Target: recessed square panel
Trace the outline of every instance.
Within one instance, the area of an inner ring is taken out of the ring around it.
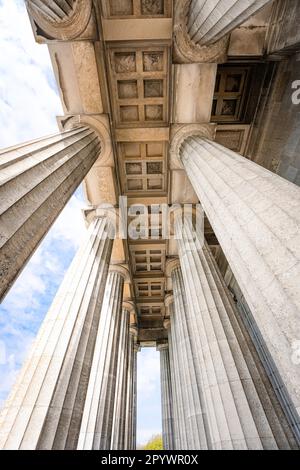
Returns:
[[[144,97],[147,98],[163,97],[163,80],[145,80],[144,83]]]
[[[241,74],[228,74],[226,78],[225,92],[238,92],[241,90],[243,75]]]
[[[150,190],[162,190],[163,188],[162,183],[162,179],[160,178],[152,178],[147,180],[147,188]]]
[[[146,105],[145,108],[145,120],[148,121],[162,121],[163,119],[163,105]]]
[[[153,263],[159,263],[161,262],[161,258],[158,256],[151,256],[150,258],[150,262]]]
[[[163,53],[161,52],[144,52],[143,55],[143,67],[144,71],[149,72],[163,71],[164,66],[163,61]]]
[[[135,122],[139,120],[138,106],[120,106],[120,113],[121,121],[124,122]]]
[[[147,174],[162,174],[162,162],[150,162],[148,163],[147,164]]]
[[[142,15],[146,15],[150,16],[155,15],[163,15],[164,13],[164,0],[141,0],[141,9]]]
[[[124,52],[120,53],[114,53],[115,71],[118,73],[126,73],[135,72],[136,70],[136,54],[133,52]]]
[[[119,99],[131,99],[136,98],[138,97],[137,82],[138,81],[133,80],[130,80],[126,81],[118,81],[118,95]]]
[[[136,158],[141,156],[141,152],[140,145],[139,143],[123,143],[122,145],[122,149],[124,157],[129,158]]]
[[[126,163],[126,174],[129,175],[137,175],[142,174],[142,164],[140,163]]]
[[[109,3],[110,13],[111,16],[128,16],[133,15],[133,0],[108,0]]]
[[[163,150],[164,144],[160,143],[149,143],[148,142],[146,151],[147,153],[147,157],[154,157],[163,156]]]
[[[158,315],[162,314],[161,313],[161,308],[159,307],[153,307],[152,309],[152,313]]]
[[[236,100],[232,99],[234,100],[223,100],[223,102],[221,114],[223,116],[234,116],[236,112],[237,104],[237,100]]]
[[[141,179],[127,179],[127,186],[129,191],[143,190],[143,183]]]
[[[147,271],[147,265],[137,265],[136,267],[136,271],[139,272],[143,272]]]

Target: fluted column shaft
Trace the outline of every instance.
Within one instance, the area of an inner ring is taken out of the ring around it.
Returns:
[[[48,19],[54,22],[59,22],[66,19],[72,14],[74,6],[77,0],[27,0],[27,4],[36,8],[36,10],[42,12],[50,18]]]
[[[178,332],[178,328],[172,327],[172,320],[169,337],[170,359],[170,364],[173,366],[171,372],[172,394],[173,394],[175,429],[175,440],[175,450],[188,449],[189,442],[191,438],[188,427],[186,424],[185,409],[186,391],[187,393],[186,385],[182,379],[183,363],[181,353],[179,346],[180,342]]]
[[[30,354],[21,372],[9,399],[1,412],[0,437],[0,448],[5,449],[55,449],[76,448],[83,406],[85,398],[98,326],[105,285],[112,248],[112,243],[107,234],[112,228],[111,223],[105,218],[96,219],[90,226],[86,240],[75,257],[65,277],[42,325]]]
[[[196,364],[199,368],[202,379],[203,405],[207,414],[209,435],[212,449],[277,449],[282,445],[290,447],[280,427],[281,436],[277,436],[278,428],[270,423],[268,413],[265,409],[258,391],[261,381],[256,383],[251,368],[243,356],[250,351],[242,350],[240,345],[244,340],[242,334],[236,327],[234,305],[230,303],[216,266],[207,246],[201,246],[200,239],[193,232],[192,222],[186,217],[182,226],[179,214],[175,222],[176,235],[178,239],[179,254],[187,297],[188,307],[187,325],[193,352],[197,358]],[[271,410],[274,416],[277,414]]]
[[[74,192],[95,162],[100,153],[100,141],[94,131],[85,127],[69,131],[3,150],[0,155],[0,301],[7,292],[18,275]]]
[[[168,344],[161,344],[157,347],[160,352],[160,364],[161,386],[161,393],[162,415],[162,426],[163,444],[164,450],[173,450],[174,448],[173,418],[173,409],[172,405],[173,399],[172,395],[171,378],[170,365]]]
[[[132,399],[132,413],[131,428],[130,441],[130,445],[126,447],[127,449],[132,450],[136,450],[136,444],[137,422],[137,354],[139,350],[139,346],[135,343],[133,345],[133,376]]]
[[[128,310],[123,307],[121,323],[120,339],[118,349],[118,364],[116,382],[116,390],[114,408],[112,439],[111,449],[120,450],[125,449],[125,429],[126,413],[127,391],[127,378],[130,373],[129,352],[130,345],[129,330],[129,318],[130,314]]]
[[[121,273],[111,268],[107,280],[104,299],[100,317],[100,320],[87,392],[80,432],[78,446],[78,450],[106,450],[111,448],[113,417],[116,392],[116,379],[118,359],[118,347],[120,339],[120,332],[122,313],[122,302],[124,283],[124,278]]]
[[[300,240],[299,235],[300,213],[300,188],[241,156],[205,138],[197,137],[189,137],[181,147],[180,156],[190,180],[199,198],[240,287],[250,308],[258,327],[273,358],[287,390],[286,402],[294,421],[294,428],[299,434],[300,386],[300,376],[299,367],[293,359],[295,343],[300,336],[299,312],[300,308]]]
[[[185,430],[187,438],[185,443],[181,443],[181,449],[197,449],[201,450],[210,448],[209,435],[207,431],[207,419],[205,407],[203,402],[202,381],[200,373],[196,363],[198,359],[195,354],[192,348],[188,326],[188,309],[182,273],[179,265],[173,269],[171,274],[174,297],[174,306],[173,315],[171,315],[171,329],[174,330],[174,335],[176,339],[176,346],[178,353],[179,369],[178,380],[180,381],[183,394],[183,420],[180,424]]]
[[[135,380],[134,373],[134,358],[135,354],[134,349],[135,339],[135,335],[130,331],[129,341],[128,356],[128,365],[126,379],[126,397],[125,410],[124,443],[124,449],[128,450],[132,450],[134,445],[133,442],[133,425],[134,399],[135,399],[134,395],[135,391],[134,389],[135,385],[134,380]]]
[[[200,45],[207,45],[212,44],[219,40],[238,26],[246,21],[268,3],[272,0],[191,0],[188,21],[188,30],[190,38],[196,43]]]

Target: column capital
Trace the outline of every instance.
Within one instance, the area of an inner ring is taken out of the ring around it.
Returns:
[[[135,304],[133,302],[129,301],[123,301],[122,306],[122,308],[127,310],[129,314],[135,314],[136,310],[135,308]]]
[[[169,330],[171,326],[171,322],[170,318],[165,318],[163,322],[164,329]]]
[[[118,208],[109,204],[102,204],[104,205],[97,206],[91,205],[83,209],[83,213],[85,221],[88,226],[96,219],[106,217],[112,224],[115,230],[114,238],[116,238],[118,226],[119,218],[119,212]]]
[[[174,302],[174,298],[173,293],[170,293],[166,295],[164,301],[165,307],[168,309],[171,303],[172,304]],[[176,261],[179,261],[179,259],[177,260],[176,258]],[[169,260],[172,261],[174,260]]]
[[[171,277],[173,270],[179,267],[180,267],[180,263],[179,258],[173,258],[168,260],[167,259],[165,270],[165,275],[169,278]]]
[[[99,153],[99,157],[96,163],[97,166],[102,167],[114,167],[114,159],[113,154],[112,141],[110,129],[109,119],[108,115],[104,114],[95,115],[77,114],[78,115],[62,116],[57,116],[57,122],[60,130],[71,130],[83,126],[87,126],[93,130],[97,135],[101,142],[101,153]]]
[[[159,351],[168,350],[169,346],[168,341],[166,340],[162,340],[164,341],[159,341],[156,343],[157,347],[157,351]]]
[[[51,40],[71,41],[84,35],[88,38],[95,36],[90,31],[86,31],[92,18],[92,0],[70,0],[66,1],[50,0],[45,0],[42,2],[38,0],[26,0],[26,4],[29,15],[32,20],[35,31],[36,38],[38,42],[47,42]]]
[[[180,169],[184,169],[180,157],[180,148],[183,143],[188,137],[193,136],[205,137],[214,140],[216,132],[217,126],[216,124],[206,123],[199,124],[193,123],[195,124],[176,124],[172,126],[171,131],[171,143],[169,152],[170,158],[170,169],[173,170]]]
[[[136,323],[132,323],[131,325],[130,323],[130,329],[129,327],[130,334],[136,338],[137,338],[138,334],[138,327]]]
[[[207,46],[201,46],[193,41],[189,35],[188,26],[188,19],[191,1],[192,0],[180,0],[176,3],[176,7],[174,13],[174,57],[175,63],[201,63],[205,62],[214,63],[224,63],[227,59],[227,53],[229,42],[229,35],[226,35],[221,39],[215,43]]]
[[[128,284],[132,282],[131,281],[129,270],[125,266],[121,265],[115,265],[111,264],[109,268],[109,273],[116,273],[122,276],[124,280],[124,282]]]

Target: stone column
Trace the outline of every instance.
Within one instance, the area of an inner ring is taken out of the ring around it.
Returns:
[[[201,376],[196,363],[197,359],[192,350],[189,332],[187,326],[187,303],[182,274],[178,260],[173,260],[168,262],[167,267],[167,275],[171,276],[174,296],[174,307],[170,315],[171,325],[171,330],[173,339],[172,348],[176,340],[177,357],[179,372],[175,380],[175,386],[178,387],[178,382],[180,382],[183,396],[183,418],[179,416],[179,421],[177,427],[185,431],[186,438],[184,443],[180,442],[179,449],[195,449],[204,450],[210,448],[209,436],[206,412],[203,402],[202,383]]]
[[[286,397],[291,414],[294,418],[294,428],[300,430],[299,420],[300,400],[300,371],[297,358],[297,346],[300,336],[299,312],[300,308],[300,240],[299,235],[300,213],[300,188],[254,163],[205,137],[194,136],[186,138],[181,146],[180,157],[183,165],[205,211],[245,298],[288,392]]]
[[[188,32],[191,40],[199,45],[206,46],[215,43],[243,23],[248,20],[251,16],[255,14],[271,0],[212,0],[208,1],[204,0],[191,0],[188,17]]]
[[[193,354],[196,358],[195,365],[202,380],[203,407],[207,420],[206,432],[212,449],[267,449],[290,448],[290,444],[276,413],[270,402],[266,405],[266,393],[263,382],[257,373],[257,368],[243,334],[236,321],[237,313],[216,265],[207,245],[202,246],[198,234],[193,232],[193,225],[190,219],[185,216],[183,226],[179,213],[175,217],[175,229],[188,305],[186,322]]]
[[[134,419],[134,404],[135,396],[134,398],[135,391],[134,360],[136,355],[135,350],[135,344],[137,336],[137,329],[135,325],[131,325],[130,330],[129,342],[128,355],[128,366],[126,380],[126,392],[125,415],[125,420],[124,433],[125,431],[124,447],[123,448],[127,450],[132,450],[134,445],[133,442],[133,437],[134,429],[133,431]]]
[[[173,401],[172,395],[171,380],[170,364],[169,355],[169,347],[167,342],[162,342],[157,345],[157,350],[160,351],[160,365],[161,387],[162,418],[162,424],[163,444],[164,450],[173,450],[174,448],[173,419],[173,409],[172,405]]]
[[[85,399],[100,316],[105,284],[112,250],[112,241],[107,233],[113,228],[107,217],[95,219],[90,225],[86,240],[74,259],[42,325],[33,347],[7,403],[2,410],[0,422],[0,449],[76,449],[83,407]]]
[[[132,427],[132,400],[133,392],[132,388],[133,384],[133,346],[135,334],[130,327],[130,317],[135,311],[134,304],[130,302],[123,302],[123,307],[121,331],[121,336],[119,346],[119,351],[117,379],[115,405],[113,422],[112,443],[111,448],[117,450],[122,450],[127,449],[131,445]]]
[[[114,408],[116,396],[116,380],[118,360],[118,346],[120,342],[120,332],[122,316],[122,303],[124,284],[125,279],[129,280],[129,275],[128,270],[120,266],[111,266],[105,289],[105,294],[102,308],[90,375],[80,431],[79,440],[77,450],[107,450],[111,449]]]
[[[122,313],[120,337],[118,348],[118,361],[116,377],[116,388],[114,404],[113,426],[112,433],[111,449],[116,450],[120,450],[124,449],[125,433],[126,406],[127,396],[127,376],[129,372],[128,369],[129,364],[128,361],[129,353],[128,355],[129,343],[129,316],[130,314],[127,307],[123,303],[122,309]]]
[[[178,334],[178,330],[171,325],[169,329],[168,336],[169,350],[170,362],[171,380],[173,404],[174,426],[174,450],[184,450],[188,449],[189,431],[186,425],[184,411],[185,399],[185,395],[187,388],[182,377],[182,359],[179,348]],[[170,317],[174,318],[174,304],[169,304]]]
[[[140,350],[140,347],[135,338],[135,341],[133,345],[133,379],[132,402],[132,425],[130,443],[126,448],[130,450],[136,450],[136,442],[137,420],[137,354]]]
[[[174,299],[172,294],[167,294],[165,297],[165,304],[167,316],[164,322],[164,327],[168,333],[169,356],[170,370],[171,385],[172,393],[172,399],[173,421],[173,449],[180,449],[179,442],[180,442],[179,425],[179,413],[178,392],[178,388],[176,385],[176,375],[175,370],[174,355],[176,355],[176,351],[174,349],[172,341],[171,326],[171,318],[174,314]]]
[[[6,149],[0,153],[0,253],[0,300],[2,299],[57,217],[99,156],[101,148],[100,140],[94,131],[86,127],[80,128]]]

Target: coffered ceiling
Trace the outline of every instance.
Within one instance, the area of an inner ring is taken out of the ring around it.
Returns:
[[[146,342],[166,337],[166,332],[163,328],[165,281],[164,275],[166,259],[166,241],[162,239],[161,220],[161,212],[156,210],[164,197],[167,203],[168,187],[168,157],[170,114],[170,94],[172,43],[172,28],[162,28],[162,19],[172,18],[172,2],[167,0],[116,0],[102,2],[102,14],[103,30],[107,31],[105,44],[106,62],[108,68],[109,90],[118,164],[118,174],[122,194],[128,197],[129,212],[133,215],[129,218],[129,225],[138,212],[139,206],[146,204],[148,210],[153,209],[154,215],[141,233],[141,239],[137,240],[133,236],[128,239],[130,260],[133,277],[133,291],[136,298],[139,326],[139,339]],[[148,28],[150,23],[151,37],[139,40],[129,41],[132,27],[139,29],[141,24]]]

